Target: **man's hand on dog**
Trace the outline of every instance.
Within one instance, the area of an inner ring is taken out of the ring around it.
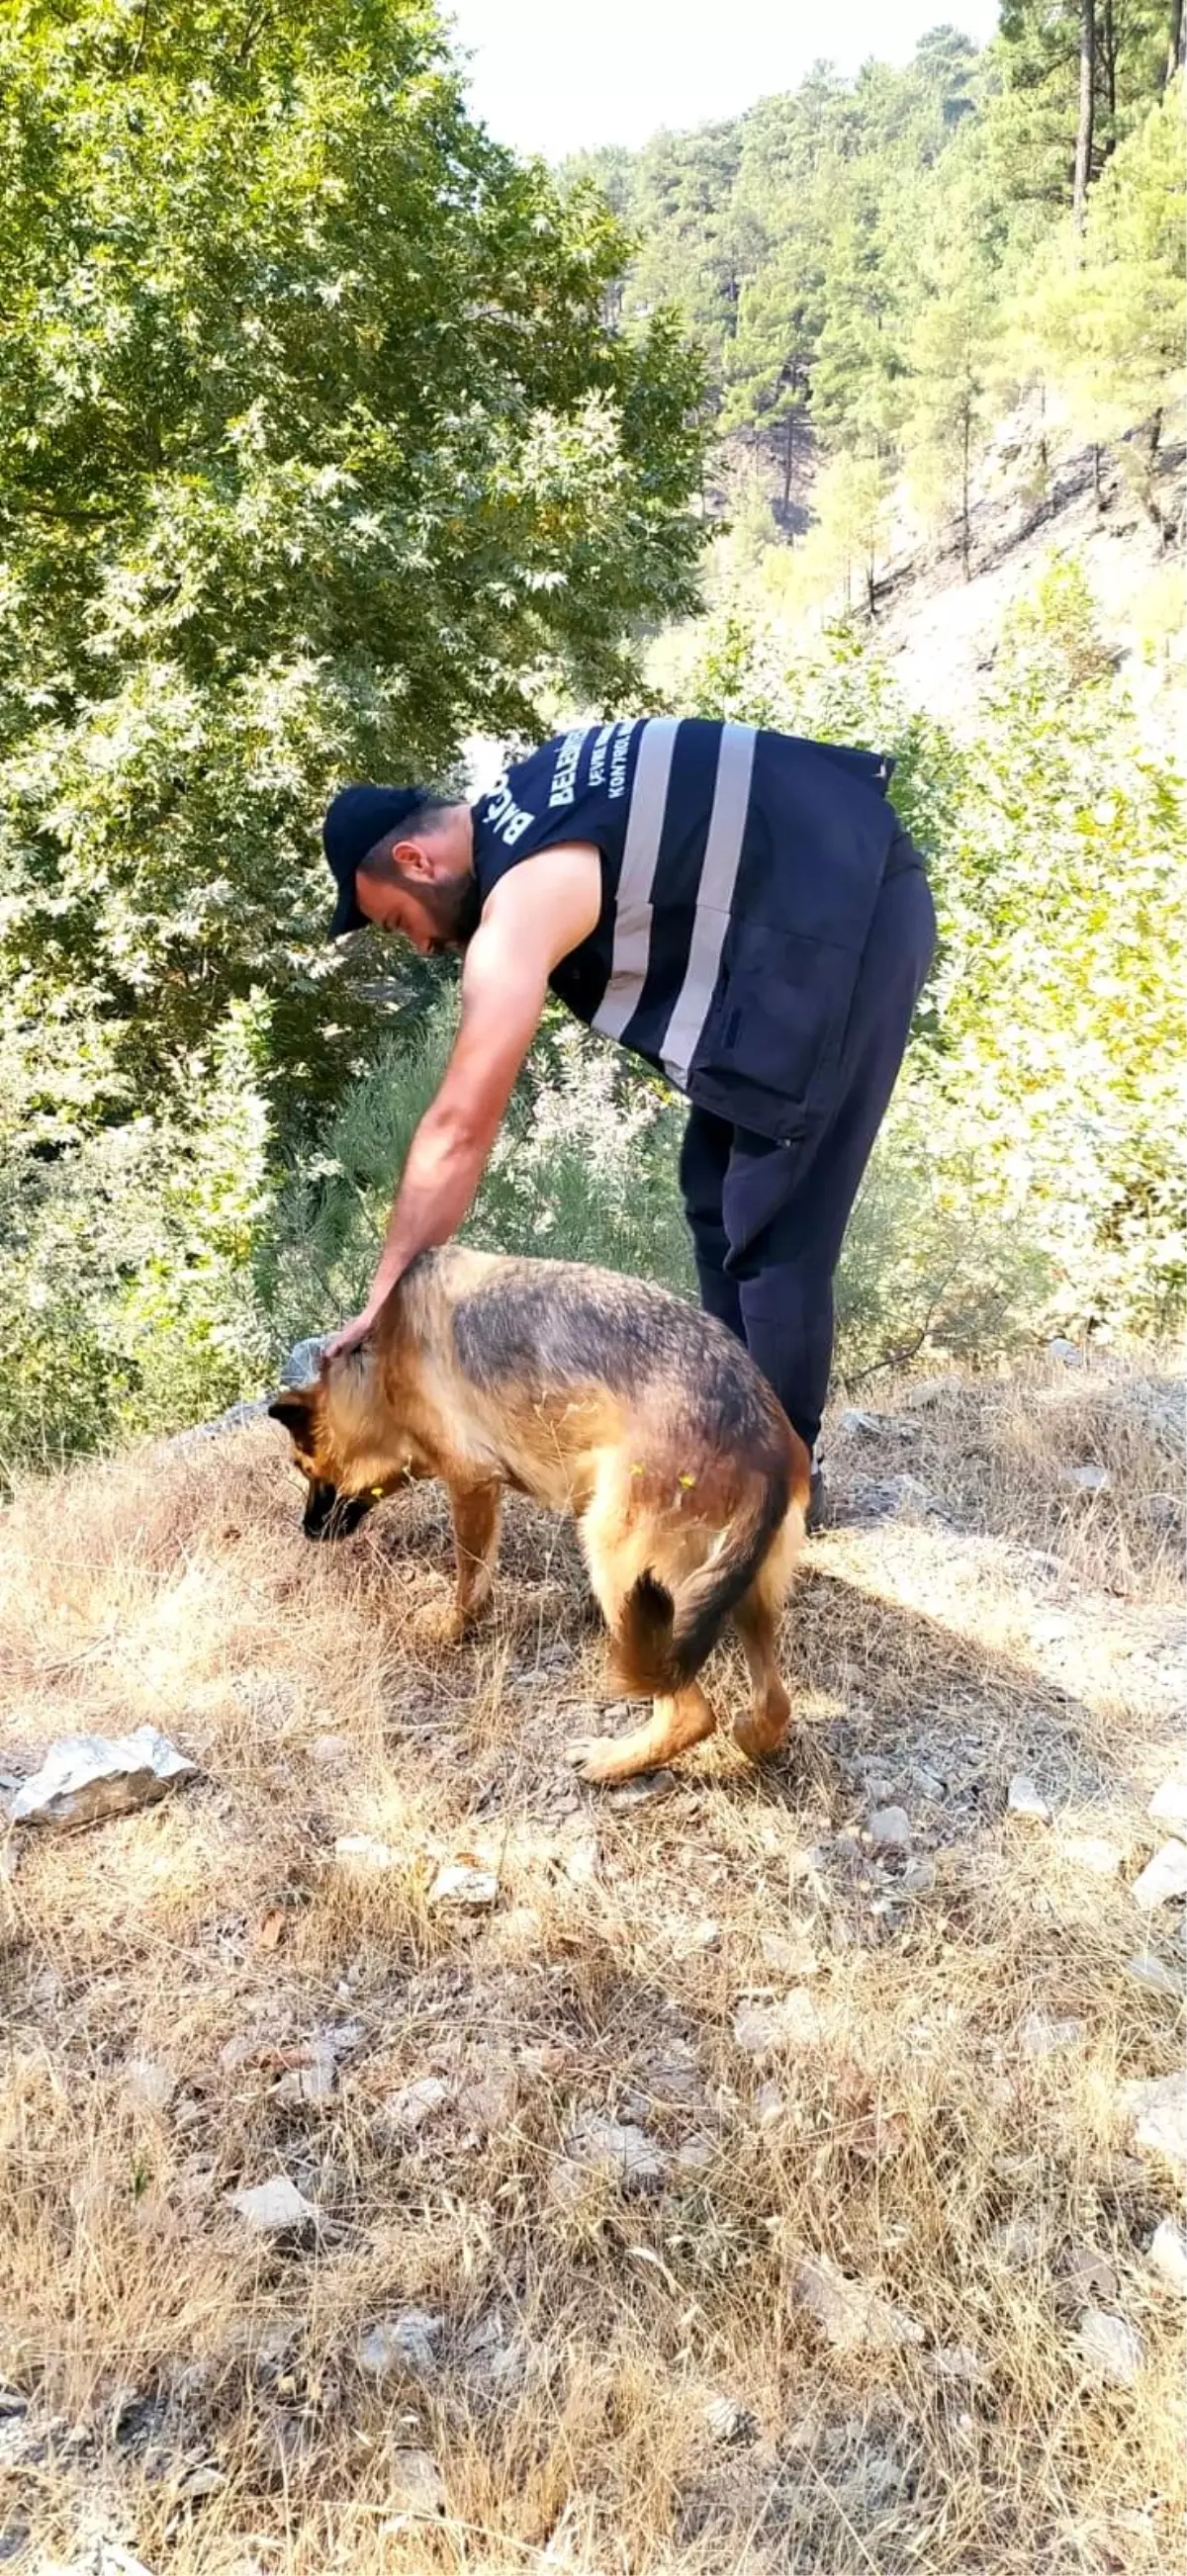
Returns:
[[[348,1320],[323,1345],[321,1356],[323,1365],[359,1347],[373,1326],[379,1311],[378,1306],[369,1306],[358,1315]]]

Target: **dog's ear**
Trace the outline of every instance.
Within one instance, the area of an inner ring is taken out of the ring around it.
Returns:
[[[312,1408],[307,1392],[284,1390],[269,1402],[267,1409],[269,1416],[282,1424],[296,1441],[300,1442],[308,1437],[312,1420]]]

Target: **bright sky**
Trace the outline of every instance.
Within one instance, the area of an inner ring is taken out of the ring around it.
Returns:
[[[871,55],[898,65],[908,60],[920,35],[936,24],[951,23],[982,44],[997,26],[997,0],[838,0],[820,11],[788,0],[618,0],[595,0],[587,10],[567,8],[556,0],[443,0],[454,22],[461,51],[472,56],[471,96],[474,109],[500,141],[554,160],[575,149],[603,144],[638,145],[660,127],[683,128],[734,115],[764,95],[794,87],[817,59],[824,57],[848,75]]]

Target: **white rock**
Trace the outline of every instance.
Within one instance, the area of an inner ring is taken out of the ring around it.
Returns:
[[[893,2307],[868,2285],[846,2275],[824,2254],[802,2260],[794,2276],[792,2285],[795,2302],[812,2316],[833,2348],[839,2351],[884,2351],[923,2342],[923,2328],[907,2314]]]
[[[812,2045],[822,2037],[824,2019],[821,2008],[806,1988],[799,1986],[777,2001],[747,2000],[738,2007],[734,2017],[733,2031],[736,2044],[750,2055],[763,2057],[783,2048]]]
[[[13,1822],[69,1827],[88,1825],[160,1800],[177,1780],[196,1774],[197,1767],[154,1728],[144,1725],[127,1736],[110,1739],[84,1735],[62,1738],[50,1746],[39,1771],[26,1781],[13,1800],[10,1811]]]
[[[178,2499],[191,2502],[201,2500],[218,2492],[227,2482],[227,2475],[213,2463],[207,2462],[196,2466],[184,2474],[176,2490]]]
[[[1109,1492],[1112,1481],[1108,1470],[1098,1463],[1091,1462],[1065,1468],[1063,1474],[1065,1483],[1074,1490],[1092,1496]]]
[[[1185,1981],[1181,1972],[1177,1974],[1162,1960],[1150,1953],[1135,1954],[1126,1963],[1126,1972],[1133,1981],[1152,1991],[1162,1994],[1180,2004],[1185,1998]]]
[[[1151,1798],[1148,1811],[1152,1819],[1178,1829],[1187,1830],[1187,1781],[1169,1776],[1158,1787]]]
[[[898,1893],[910,1896],[916,1896],[929,1893],[935,1887],[937,1875],[935,1863],[927,1856],[914,1859],[907,1867],[898,1883]]]
[[[1089,2308],[1084,2313],[1075,2341],[1082,2359],[1093,2373],[1113,2384],[1129,2385],[1135,2380],[1144,2360],[1144,2348],[1141,2336],[1128,2321],[1098,2308]]]
[[[1055,2018],[1038,2011],[1031,2011],[1020,2019],[1015,2033],[1016,2043],[1023,2055],[1039,2058],[1080,2042],[1084,2033],[1084,2023],[1076,2017]]]
[[[1062,2268],[1062,2279],[1068,2291],[1084,2306],[1101,2299],[1116,2301],[1119,2285],[1116,2269],[1110,2259],[1091,2246],[1073,2251]]]
[[[1086,1364],[1084,1351],[1076,1344],[1062,1336],[1055,1336],[1048,1340],[1046,1347],[1050,1356],[1068,1366],[1082,1367]]]
[[[667,2157],[644,2130],[632,2123],[621,2124],[598,2114],[585,2114],[575,2123],[565,2139],[565,2154],[572,2165],[612,2175],[625,2191],[647,2190],[661,2183],[666,2169]]]
[[[1048,1824],[1051,1819],[1051,1810],[1027,1775],[1015,1774],[1010,1780],[1007,1799],[1008,1810],[1015,1815]]]
[[[1159,2223],[1148,2249],[1148,2260],[1167,2284],[1182,2295],[1187,2295],[1187,2235],[1174,2219],[1167,2217]]]
[[[754,2097],[754,2107],[760,2126],[772,2126],[782,2116],[786,2106],[785,2097],[778,2085],[769,2081],[759,2086]]]
[[[1187,2081],[1181,2071],[1159,2079],[1130,2081],[1122,2086],[1120,2099],[1132,2118],[1136,2143],[1181,2168],[1187,2167]]]
[[[397,2509],[395,2518],[379,2524],[380,2539],[398,2536],[404,2522],[411,2518],[434,2518],[444,2513],[446,2502],[445,2489],[440,2469],[431,2455],[420,2449],[402,2446],[389,2454],[385,2464],[389,2501]]]
[[[414,2134],[452,2099],[452,2087],[437,2076],[425,2076],[407,2084],[389,2096],[376,2113],[376,2125],[387,2131]]]
[[[717,2151],[710,2139],[700,2135],[693,2135],[684,2141],[675,2151],[674,2160],[675,2169],[683,2177],[693,2179],[711,2169],[716,2160]]]
[[[1172,1838],[1161,1847],[1133,1884],[1131,1892],[1135,1902],[1146,1910],[1187,1896],[1187,1843]]]
[[[873,1810],[869,1817],[869,1833],[876,1847],[892,1850],[900,1850],[909,1847],[911,1835],[910,1823],[906,1810],[896,1804]]]
[[[125,2091],[142,2106],[158,2114],[166,2109],[176,2089],[176,2078],[168,2068],[147,2057],[133,2057],[124,2064],[122,2080]]]
[[[398,1853],[382,1839],[366,1834],[347,1834],[336,1837],[334,1845],[335,1860],[344,1869],[360,1875],[378,1874],[399,1868],[400,1862]]]
[[[990,2243],[998,2257],[1008,2269],[1019,2270],[1027,2268],[1037,2260],[1041,2247],[1041,2235],[1035,2223],[1024,2217],[1019,2217],[999,2224],[991,2232]]]
[[[350,1740],[341,1734],[331,1732],[318,1735],[311,1740],[309,1747],[309,1756],[314,1765],[322,1770],[333,1771],[345,1769],[349,1765],[352,1751]]]
[[[469,1909],[483,1909],[496,1905],[499,1891],[499,1881],[495,1873],[468,1864],[447,1864],[439,1870],[428,1892],[428,1901],[432,1904],[453,1904]]]
[[[262,2234],[278,2234],[305,2227],[316,2221],[317,2211],[285,2175],[277,2175],[256,2186],[246,2188],[229,2195],[230,2204],[254,2232]]]
[[[880,1417],[856,1407],[849,1407],[842,1410],[839,1419],[839,1430],[851,1436],[876,1437],[884,1427]]]
[[[409,2309],[392,2318],[378,2322],[366,2332],[359,2342],[356,2355],[359,2367],[370,2375],[380,2378],[398,2369],[419,2376],[429,2376],[437,2369],[438,2357],[436,2348],[444,2329],[444,2320],[417,2309]]]
[[[1124,1855],[1121,1847],[1103,1837],[1080,1835],[1069,1835],[1060,1842],[1060,1856],[1074,1865],[1100,1876],[1116,1876],[1122,1867]]]

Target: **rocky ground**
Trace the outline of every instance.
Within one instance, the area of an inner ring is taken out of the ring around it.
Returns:
[[[601,1699],[599,1634],[569,1532],[523,1506],[510,1513],[497,1618],[473,1644],[443,1655],[424,1633],[444,1587],[445,1515],[430,1489],[389,1505],[341,1548],[307,1548],[281,1434],[265,1423],[30,1490],[0,1520],[6,1789],[19,1810],[55,1738],[156,1727],[193,1763],[151,1807],[70,1832],[29,1819],[11,1826],[1,1882],[6,2058],[0,2078],[0,2562],[44,2576],[354,2576],[776,2576],[959,2570],[1160,2575],[1181,2563],[1185,1840],[1180,1392],[1166,1371],[1054,1352],[1019,1378],[906,1382],[831,1425],[835,1525],[809,1547],[787,1643],[800,1732],[761,1777],[720,1736],[672,1774],[602,1795],[575,1787],[559,1756]],[[727,1654],[714,1681],[724,1711],[743,1698]]]

